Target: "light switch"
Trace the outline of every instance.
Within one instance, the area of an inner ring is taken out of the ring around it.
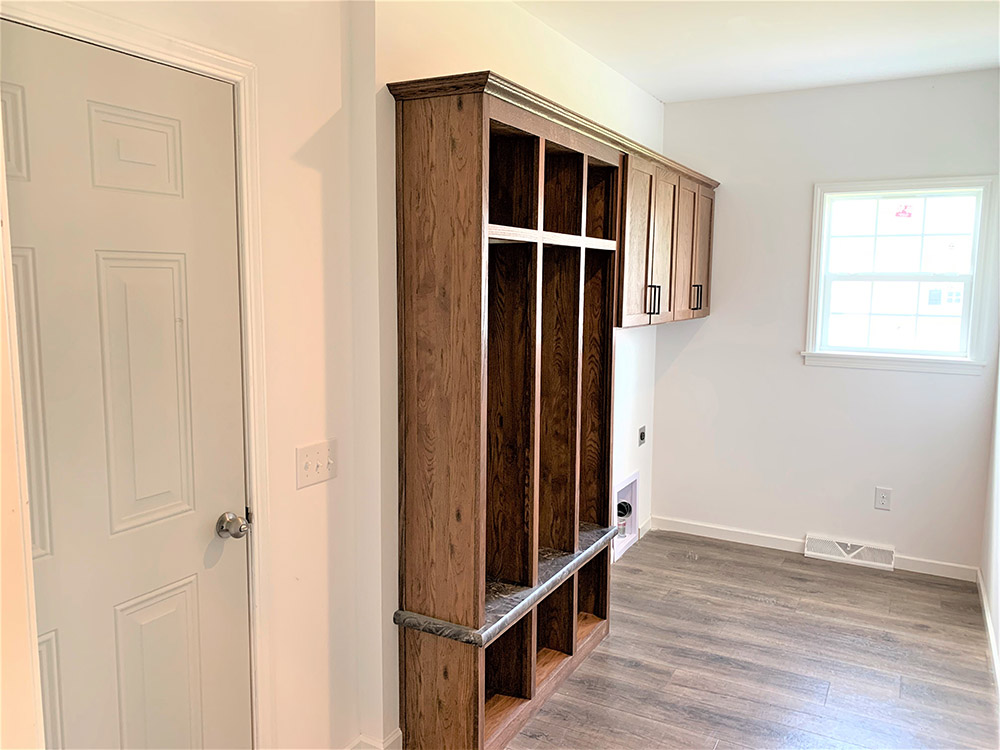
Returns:
[[[296,475],[298,489],[329,480],[335,477],[337,472],[336,451],[336,442],[331,439],[322,442],[296,449],[296,460],[297,464]]]

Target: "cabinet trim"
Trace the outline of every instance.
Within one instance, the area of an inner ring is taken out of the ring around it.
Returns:
[[[388,89],[397,101],[460,94],[485,93],[508,102],[614,148],[646,158],[714,189],[721,183],[707,176],[668,158],[590,119],[578,114],[491,71],[480,71],[463,74],[414,80],[388,84]]]

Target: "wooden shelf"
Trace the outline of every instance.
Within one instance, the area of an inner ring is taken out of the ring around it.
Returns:
[[[584,612],[579,612],[577,616],[577,645],[583,645],[593,633],[601,624],[607,621],[590,613]]]
[[[491,246],[511,242],[520,242],[543,243],[577,248],[584,247],[588,249],[615,252],[617,248],[617,242],[612,239],[604,239],[571,234],[538,230],[492,223],[487,226],[488,241]]]
[[[531,700],[502,694],[495,694],[486,701],[484,711],[486,743],[490,744],[490,739],[498,735],[513,721],[517,718],[519,711],[527,705]]]
[[[485,625],[476,629],[405,610],[398,610],[394,615],[394,623],[403,627],[433,634],[480,647],[487,646],[583,566],[606,549],[617,532],[616,528],[601,528],[592,524],[582,523],[579,532],[580,551],[575,553],[543,548],[539,550],[539,584],[531,588],[494,580],[486,582],[485,603]]]
[[[550,648],[543,648],[538,651],[536,659],[536,681],[539,686],[543,685],[555,672],[564,663],[571,658],[569,654]]]

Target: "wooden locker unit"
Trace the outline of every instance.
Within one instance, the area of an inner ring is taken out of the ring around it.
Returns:
[[[675,244],[673,212],[678,175],[692,174],[706,184],[716,184],[611,131],[489,72],[389,84],[396,101],[397,235],[400,464],[400,604],[393,621],[400,626],[401,712],[405,748],[503,748],[551,693],[608,633],[611,539],[615,534],[611,481],[615,324],[622,314],[621,273],[635,270],[642,278],[629,284],[628,311],[643,324],[672,315],[671,279]],[[711,247],[709,234],[692,234],[691,247]],[[662,287],[657,299],[650,296],[649,285]]]
[[[400,607],[393,620],[400,625],[401,709],[405,747],[502,748],[542,703],[608,632],[607,611],[592,604],[607,601],[610,578],[592,575],[594,561],[604,560],[612,537],[611,460],[614,314],[623,151],[597,128],[571,127],[571,113],[489,73],[391,84],[397,103],[397,215],[400,394]],[[585,568],[583,607],[577,605],[578,577]]]

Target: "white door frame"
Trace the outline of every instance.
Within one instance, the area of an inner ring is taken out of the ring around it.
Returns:
[[[275,713],[269,641],[269,568],[267,563],[268,503],[264,353],[262,245],[260,229],[257,88],[257,70],[253,63],[142,27],[87,7],[61,3],[32,3],[2,2],[0,17],[223,81],[234,86],[235,108],[238,224],[244,400],[245,460],[248,505],[253,519],[248,558],[252,731],[254,747],[265,748],[275,746]],[[29,567],[31,550],[30,527],[26,518],[23,527]],[[10,269],[11,251],[4,231],[3,267]],[[30,579],[27,594],[34,613],[34,594]],[[39,695],[37,722],[42,724]],[[35,658],[36,686],[40,680]],[[26,481],[20,482],[22,492],[26,492]],[[22,498],[21,508],[27,508],[26,498]]]

